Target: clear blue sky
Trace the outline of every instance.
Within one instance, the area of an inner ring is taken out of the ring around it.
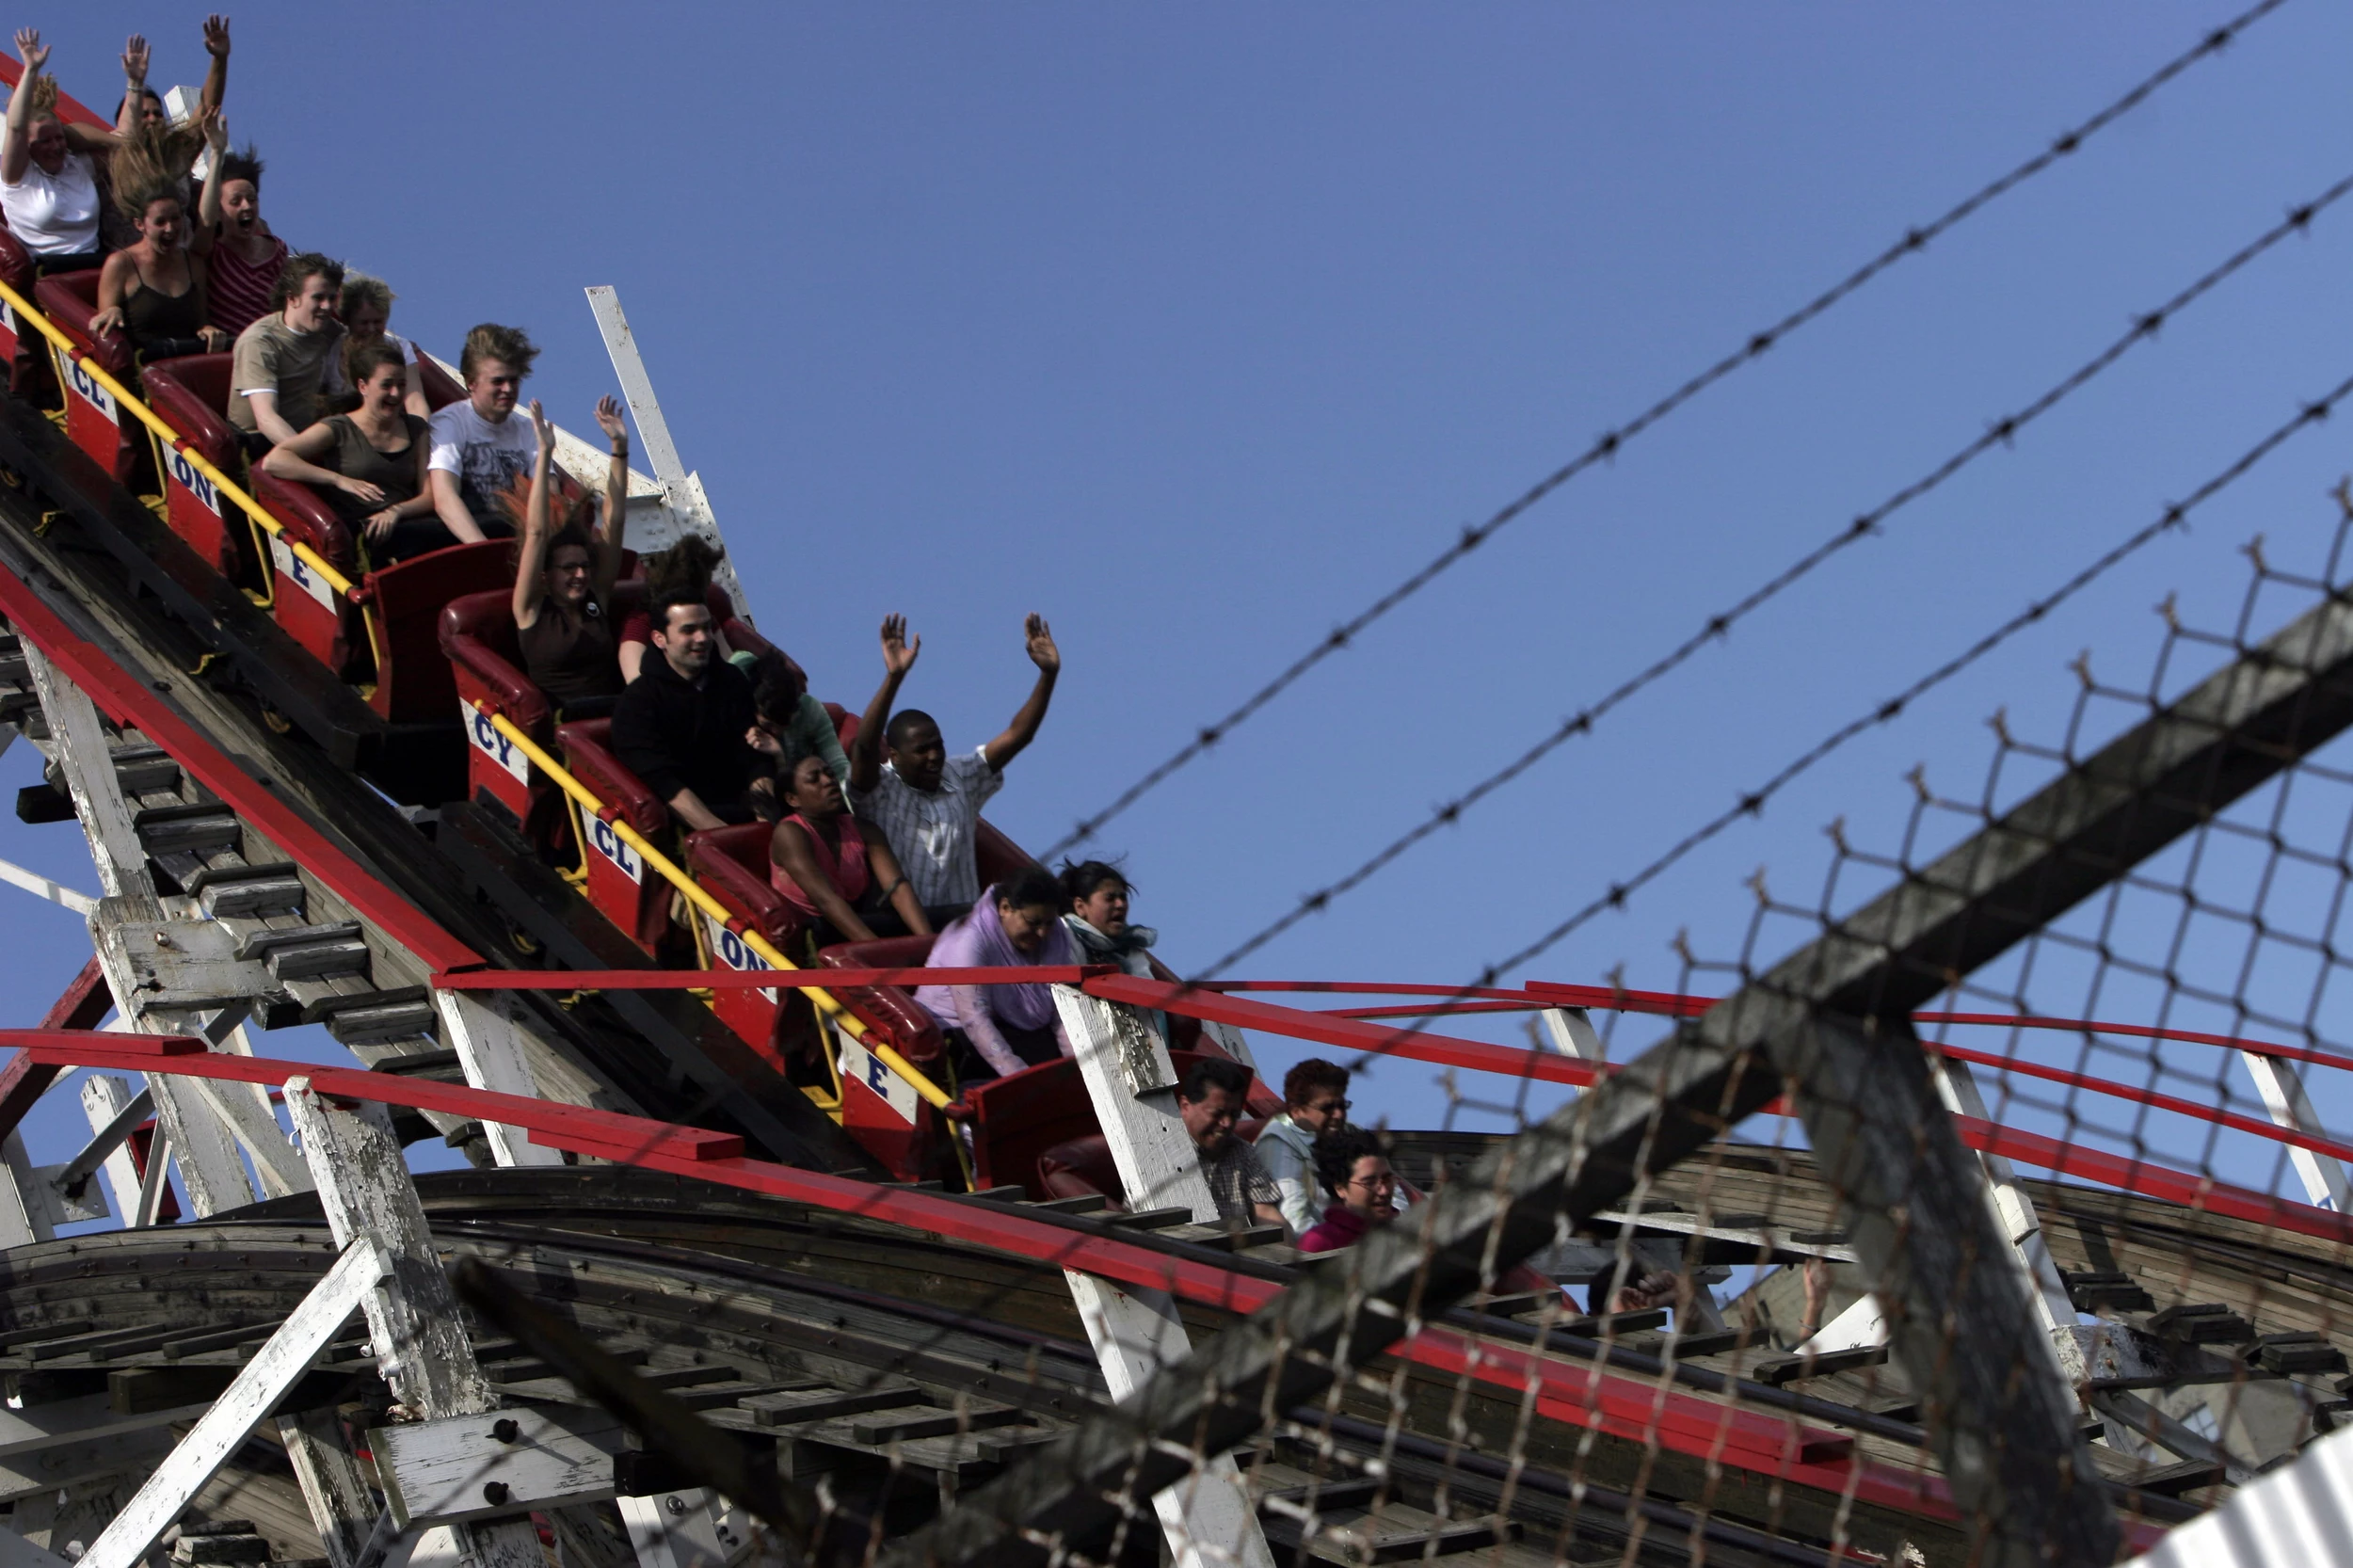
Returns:
[[[576,429],[612,381],[580,289],[617,284],[687,462],[701,472],[766,630],[853,709],[879,678],[875,623],[903,610],[925,643],[907,694],[966,747],[993,735],[1028,689],[1019,617],[1048,614],[1067,659],[1052,714],[990,815],[1037,848],[1479,518],[1708,360],[2116,94],[2235,8],[2149,1],[2073,6],[629,7],[246,8],[237,11],[229,120],[269,158],[263,208],[279,232],[391,279],[396,328],[448,356],[474,320],[524,323],[547,348],[533,390]],[[1110,829],[1172,965],[1199,966],[1641,665],[1781,565],[2085,360],[2130,320],[2353,167],[2345,77],[2353,15],[2295,0],[2233,49],[1533,512]],[[1630,871],[1806,746],[2085,564],[2352,368],[2348,205],[2200,305],[2078,397],[1420,850],[1245,966],[1266,976],[1462,980]],[[2297,440],[2195,522],[1518,977],[1677,985],[1676,932],[1711,958],[1737,956],[1760,864],[1785,894],[1819,887],[1832,818],[1882,849],[1901,828],[1913,762],[1954,794],[1982,787],[1993,711],[2054,740],[2082,648],[2118,680],[2145,677],[2164,595],[2227,627],[2249,535],[2313,565],[2345,461],[2343,422]],[[110,108],[122,33],[155,40],[158,82],[199,80],[198,11],[104,4],[40,15],[68,89]],[[9,903],[29,1021],[86,951],[70,916]],[[1412,1126],[1445,1113],[1426,1067],[1381,1071],[1359,1104]],[[90,883],[73,830],[8,824],[0,853]]]

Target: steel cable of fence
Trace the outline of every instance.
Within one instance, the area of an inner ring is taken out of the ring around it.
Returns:
[[[2183,524],[2190,513],[2246,474],[2298,431],[2327,419],[2339,402],[2353,394],[2353,376],[2348,376],[2273,430],[2227,467],[2063,584],[1867,713],[1848,722],[1652,861],[1518,950],[1483,968],[1478,984],[1491,984],[1497,976],[1542,954],[1607,909],[1622,907],[1626,898],[1744,816],[1757,816],[1773,794],[1865,731],[1895,720],[1913,702],[1977,662],[2165,533]]]
[[[1759,815],[1774,794],[1865,731],[1893,721],[1917,699],[1981,660],[2164,534],[2184,524],[2191,513],[2236,482],[2304,427],[2325,421],[2342,400],[2353,395],[2353,376],[2349,376],[2270,431],[2220,471],[2050,592],[1989,632],[1966,648],[1867,712],[1839,727],[1722,811],[1699,825],[1657,856],[1514,952],[1489,964],[1450,994],[1454,1000],[1466,1000],[1511,970],[1536,958],[1606,911],[1623,907],[1627,899],[1742,818]],[[1400,1040],[1417,1032],[1410,1027],[1394,1032]],[[1246,949],[1210,967],[1219,969]],[[1378,1051],[1360,1052],[1360,1062]]]
[[[1047,862],[1097,834],[1106,824],[1248,720],[1330,655],[1450,568],[1497,532],[1584,472],[1611,459],[1624,445],[1873,280],[2001,197],[2074,152],[2197,62],[2224,50],[2238,35],[2285,2],[2264,0],[2222,24],[2047,147],[1979,188],[1925,225],[1913,228],[1833,285],[1762,329],[1591,445],[1479,523],[1465,526],[1456,539],[1430,562],[1339,626],[1223,717],[1209,727],[1043,852]]]
[[[1854,519],[1725,610],[1713,615],[1677,646],[1558,726],[1502,767],[1445,804],[1340,878],[1299,898],[1294,906],[1209,966],[1212,975],[1258,950],[1309,915],[1319,913],[1442,827],[1458,822],[1464,812],[1517,777],[1573,738],[1589,733],[1597,722],[1692,659],[1707,645],[1727,637],[1732,628],[1842,552],[1878,532],[1889,516],[1935,490],[1988,451],[2010,444],[2016,435],[2116,363],[2136,345],[2155,336],[2165,323],[2289,236],[2308,232],[2313,218],[2353,191],[2353,175],[2347,175],[2309,202],[2291,209],[2286,216],[2152,311],[2135,317],[2126,332],[2014,414],[1992,421],[1984,431],[1925,473]]]

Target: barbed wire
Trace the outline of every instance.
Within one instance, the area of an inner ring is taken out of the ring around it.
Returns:
[[[1585,471],[1611,459],[1623,446],[1840,302],[2004,195],[2078,150],[2085,141],[2136,108],[2197,61],[2223,51],[2241,33],[2286,1],[2264,0],[2219,26],[2077,126],[2058,136],[2047,147],[1981,187],[1925,225],[1916,226],[1832,286],[1762,329],[1591,445],[1479,523],[1465,525],[1457,538],[1430,562],[1333,631],[1222,718],[1197,731],[1193,739],[1043,852],[1046,863],[1097,834],[1102,827],[1246,722],[1317,665],[1468,555],[1486,540]]]
[[[1455,798],[1433,809],[1425,819],[1389,842],[1343,877],[1300,898],[1296,905],[1210,965],[1209,973],[1218,973],[1355,888],[1576,736],[1589,734],[1599,720],[1690,660],[1706,645],[1726,638],[1733,627],[1837,554],[1875,533],[1888,517],[1936,489],[1987,452],[2011,443],[2017,434],[2123,358],[2135,345],[2153,338],[2168,320],[2293,233],[2305,232],[2315,216],[2353,191],[2353,175],[2345,176],[2154,309],[2136,317],[2123,334],[2016,413],[1991,422],[1984,431],[1922,475],[1859,516],[1728,608],[1708,617],[1699,630]]]
[[[1862,733],[1895,720],[1915,700],[1958,675],[2032,625],[2163,534],[2185,524],[2189,514],[2233,484],[2304,427],[2327,420],[2339,403],[2353,395],[2353,376],[2349,376],[2263,438],[2233,461],[2060,585],[1866,713],[1846,723],[1657,857],[1515,952],[1484,967],[1472,987],[1493,984],[1496,977],[1541,955],[1606,910],[1622,907],[1627,898],[1741,818],[1758,816],[1774,794]]]

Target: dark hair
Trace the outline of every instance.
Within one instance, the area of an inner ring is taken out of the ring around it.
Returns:
[[[714,567],[725,552],[700,536],[689,534],[666,550],[645,559],[645,574],[648,601],[674,592],[686,594],[699,602],[706,598]]]
[[[936,731],[938,728],[936,721],[926,712],[914,709],[905,709],[895,712],[885,728],[884,738],[894,748],[903,744],[919,725],[930,725]]]
[[[479,362],[484,360],[496,360],[510,365],[520,376],[530,374],[538,350],[522,329],[492,323],[482,323],[472,328],[465,338],[460,360],[460,379],[470,387]]]
[[[376,370],[388,365],[401,370],[406,376],[407,360],[400,349],[387,341],[361,344],[350,353],[347,362],[347,375],[355,389],[373,376]]]
[[[762,719],[780,724],[787,723],[793,717],[807,688],[806,679],[793,664],[780,652],[771,652],[760,656],[756,664],[754,702],[756,714]]]
[[[271,291],[267,309],[280,312],[296,295],[304,281],[312,277],[325,278],[339,296],[344,274],[344,264],[323,254],[314,252],[298,252],[287,258]]]
[[[1327,1088],[1345,1094],[1350,1084],[1348,1070],[1323,1059],[1311,1058],[1300,1062],[1289,1070],[1283,1081],[1283,1094],[1287,1106],[1305,1106],[1317,1089]]]
[[[674,590],[663,593],[650,599],[648,604],[652,632],[666,635],[670,628],[671,610],[679,606],[708,608],[701,595]]]
[[[1224,1090],[1238,1099],[1247,1096],[1255,1075],[1249,1066],[1230,1059],[1205,1055],[1196,1059],[1184,1074],[1178,1091],[1181,1097],[1190,1103],[1197,1103],[1204,1098],[1206,1090],[1212,1087]]]
[[[1030,863],[998,883],[991,889],[991,902],[1014,908],[1043,907],[1057,912],[1061,906],[1059,883],[1042,867]]]
[[[543,558],[543,570],[552,566],[556,552],[564,549],[577,547],[588,552],[593,563],[595,552],[594,545],[585,531],[574,520],[568,520],[556,530],[548,540]]]
[[[142,86],[140,92],[143,101],[151,101],[168,111],[162,95],[152,87]],[[119,124],[124,108],[129,104],[130,94],[127,90],[119,101],[115,120]]]
[[[1312,1152],[1319,1182],[1335,1202],[1353,1177],[1356,1162],[1367,1157],[1387,1158],[1387,1143],[1372,1130],[1349,1124],[1321,1133],[1316,1140]]]
[[[253,144],[248,142],[245,147],[223,154],[220,161],[220,176],[222,185],[241,180],[253,184],[258,192],[265,165]]]
[[[1065,902],[1073,904],[1084,901],[1106,884],[1115,884],[1124,891],[1133,893],[1133,885],[1115,863],[1091,859],[1084,861],[1065,861],[1059,874],[1060,883]]]

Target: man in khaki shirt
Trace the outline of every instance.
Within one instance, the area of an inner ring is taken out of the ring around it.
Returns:
[[[347,390],[340,352],[345,333],[335,315],[344,271],[341,264],[322,255],[305,252],[287,259],[273,295],[274,309],[249,325],[237,338],[232,353],[232,390],[226,415],[243,433],[248,455],[258,458],[277,444],[293,439],[324,415],[325,398]]]

